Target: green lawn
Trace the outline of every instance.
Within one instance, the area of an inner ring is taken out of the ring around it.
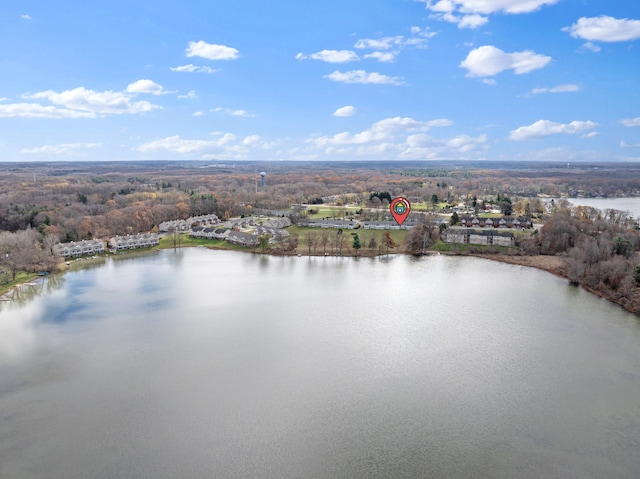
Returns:
[[[447,206],[447,202],[441,202],[434,205],[433,203],[429,202],[412,202],[411,205],[411,211],[431,212],[433,211],[437,213],[442,211]]]
[[[21,272],[17,273],[15,280],[12,280],[10,273],[4,273],[0,274],[0,295],[6,292],[17,285],[25,282],[30,281],[38,277],[35,273],[31,273]]]
[[[311,205],[307,207],[307,212],[309,209],[318,210],[318,212],[313,214],[308,214],[308,218],[312,219],[316,219],[340,217],[347,212],[351,213],[347,216],[351,217],[355,212],[360,210],[362,207],[354,206],[349,206],[341,207],[337,206],[321,205]]]
[[[311,228],[298,226],[292,226],[287,228],[290,234],[298,234],[298,251],[304,254],[308,254],[307,236],[307,232],[315,233],[319,238],[323,232],[328,232],[330,236],[330,241],[327,247],[327,252],[332,254],[331,241],[335,239],[338,229]],[[371,230],[359,229],[353,230],[343,229],[343,235],[347,235],[347,243],[350,249],[353,242],[352,233],[358,233],[362,247],[361,252],[369,251],[368,246],[370,240],[373,236],[379,246],[385,230]],[[390,230],[391,236],[398,245],[397,247],[389,251],[391,252],[398,251],[404,243],[407,232],[406,230]],[[323,247],[319,244],[314,252],[312,248],[312,254],[323,254]]]
[[[182,234],[181,237],[179,247],[184,247],[203,246],[229,250],[244,251],[252,251],[254,249],[229,243],[223,240],[200,238],[193,238],[186,234]],[[159,249],[170,249],[174,247],[173,239],[168,235],[160,238],[160,242]]]

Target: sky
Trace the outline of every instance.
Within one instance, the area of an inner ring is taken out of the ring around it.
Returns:
[[[294,0],[91,0],[24,0],[0,4],[0,161],[157,160],[267,160],[390,161],[395,160],[640,161],[640,0],[325,0],[321,2]]]

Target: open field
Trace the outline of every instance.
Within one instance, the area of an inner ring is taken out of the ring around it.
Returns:
[[[334,229],[311,228],[298,226],[292,226],[286,229],[290,234],[294,234],[298,235],[298,252],[304,254],[308,254],[307,233],[311,232],[319,237],[324,232],[328,232],[330,240],[326,250],[329,254],[333,251],[331,245],[337,234],[338,230]],[[371,238],[375,238],[377,245],[380,246],[384,230],[373,230],[361,229],[349,230],[345,229],[342,234],[347,236],[347,249],[350,249],[353,242],[352,233],[358,233],[362,247],[361,252],[372,251],[367,248]],[[399,246],[389,251],[394,252],[402,251],[407,232],[406,230],[390,230],[391,236]],[[323,254],[323,247],[319,244],[314,252],[313,248],[311,254]]]
[[[346,215],[351,216],[356,215],[354,214],[362,208],[358,206],[341,206],[319,205],[310,205],[307,210],[317,210],[317,213],[307,214],[308,218],[312,219],[335,218],[341,218]]]
[[[176,247],[183,247],[204,246],[219,249],[242,251],[250,251],[253,249],[242,246],[229,243],[223,240],[200,238],[193,238],[186,234],[181,234],[180,242]],[[159,249],[169,249],[174,248],[174,245],[172,237],[168,235],[160,238],[160,242]]]

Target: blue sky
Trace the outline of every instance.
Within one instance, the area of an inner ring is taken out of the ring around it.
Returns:
[[[0,161],[89,160],[479,160],[640,161],[640,2],[634,0],[326,0],[322,2],[231,0],[191,1],[147,0],[71,1],[28,0],[0,5]]]

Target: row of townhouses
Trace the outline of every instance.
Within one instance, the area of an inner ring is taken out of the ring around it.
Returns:
[[[461,217],[460,222],[461,226],[468,227],[482,227],[505,228],[532,228],[532,223],[531,219],[524,217],[516,217],[506,216],[499,218],[482,218],[467,216],[469,217]]]
[[[189,236],[197,238],[216,239],[225,239],[228,234],[231,230],[228,228],[220,228],[197,226],[195,226],[190,229]]]
[[[116,250],[134,249],[155,246],[159,245],[159,238],[157,233],[141,233],[139,234],[135,234],[123,236],[116,236],[111,238],[108,243],[111,250]]]
[[[347,229],[354,229],[358,227],[359,223],[355,221],[351,220],[324,219],[323,219],[303,219],[298,223],[302,226],[324,228]]]
[[[253,230],[253,234],[244,232],[240,235],[233,234],[239,232],[228,228],[217,228],[196,226],[192,227],[189,233],[190,237],[212,239],[225,240],[231,243],[245,245],[252,245],[257,244],[259,236],[266,234],[270,236],[270,242],[273,243],[289,236],[289,232],[282,228],[263,226],[268,223],[266,222],[261,225],[256,225]],[[247,237],[247,233],[251,238]]]
[[[248,233],[236,231],[231,230],[226,237],[226,241],[230,243],[246,246],[254,247],[258,245],[259,241],[259,236],[255,234]]]
[[[491,245],[510,246],[515,246],[515,239],[513,233],[504,231],[463,229],[457,228],[450,228],[445,230],[442,236],[444,242],[448,243],[465,244]]]
[[[61,243],[54,245],[53,249],[54,253],[66,258],[71,257],[104,253],[107,247],[112,250],[117,250],[134,249],[155,246],[159,244],[158,234],[154,233],[142,233],[131,235],[111,237],[105,245],[105,241],[98,239],[86,240],[75,242]]]
[[[216,214],[210,214],[208,215],[203,215],[190,217],[185,220],[174,220],[162,222],[158,226],[158,231],[163,232],[178,231],[185,232],[189,230],[192,225],[196,224],[202,226],[219,224],[220,221]]]
[[[76,242],[60,243],[53,246],[53,250],[54,254],[64,257],[68,257],[88,255],[103,253],[105,250],[105,242],[98,239],[86,240]]]

